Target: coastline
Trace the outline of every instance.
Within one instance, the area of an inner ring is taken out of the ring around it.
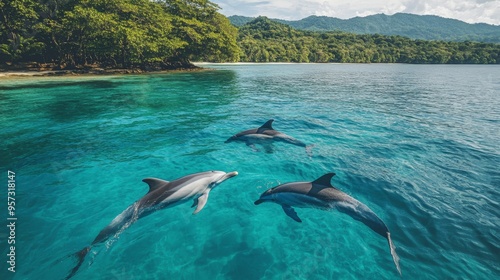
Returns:
[[[0,79],[31,77],[53,77],[76,76],[102,76],[125,75],[131,74],[135,75],[144,74],[159,74],[164,73],[185,72],[202,71],[207,70],[210,68],[200,67],[193,64],[191,67],[182,67],[170,69],[152,70],[147,70],[136,68],[127,69],[115,68],[106,69],[104,68],[77,69],[69,70],[48,70],[18,69],[0,69]]]
[[[33,70],[33,68],[15,69],[10,69],[0,68],[0,80],[17,79],[47,77],[76,77],[109,76],[131,75],[154,74],[192,72],[214,70],[210,65],[226,65],[230,66],[247,65],[278,65],[317,64],[333,64],[338,65],[342,64],[346,65],[353,64],[362,64],[366,65],[375,64],[391,64],[395,65],[400,64],[408,64],[406,63],[339,63],[335,62],[329,63],[318,63],[310,62],[306,63],[288,62],[226,62],[222,63],[208,62],[192,62],[192,67],[182,67],[169,69],[153,70],[147,70],[136,68],[124,69],[126,68],[111,68],[107,69],[103,68],[76,69],[70,70]],[[492,65],[490,64],[415,64],[409,63],[413,65],[469,65]]]

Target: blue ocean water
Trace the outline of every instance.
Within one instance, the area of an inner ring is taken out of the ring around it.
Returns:
[[[110,243],[94,249],[74,279],[400,279],[392,260],[386,240],[345,214],[311,209],[296,209],[304,223],[297,223],[285,215],[279,205],[267,203],[256,206],[252,203],[268,188],[290,181],[311,181],[328,172],[334,172],[333,185],[366,204],[388,225],[399,255],[403,279],[498,279],[500,275],[500,79],[500,66],[369,64],[215,64],[203,66],[213,69],[199,72],[119,76],[28,78],[0,80],[1,191],[0,208],[1,279],[62,279],[75,263],[67,256],[89,245],[102,228],[123,210],[146,193],[148,188],[141,180],[147,176],[170,180],[192,173],[209,170],[238,171],[239,175],[223,183],[211,192],[207,205],[199,214],[193,215],[190,203],[159,211],[137,222]],[[270,118],[275,119],[274,128],[314,146],[310,157],[303,148],[283,143],[274,144],[272,153],[256,152],[241,143],[223,143],[227,138],[239,131],[260,126]],[[7,169],[16,172],[16,273],[7,272]]]

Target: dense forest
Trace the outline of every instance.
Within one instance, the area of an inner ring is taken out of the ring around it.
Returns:
[[[218,13],[218,6],[206,0],[73,0],[9,0],[0,2],[0,64],[8,63],[34,62],[54,64],[56,68],[67,69],[96,65],[103,67],[157,69],[191,67],[190,60],[225,61],[237,61],[239,50],[236,42],[237,30],[226,17]]]
[[[230,62],[322,62],[385,63],[500,63],[500,44],[477,43],[468,41],[460,42],[415,40],[406,37],[371,34],[358,35],[352,33],[296,30],[290,26],[260,17],[237,28],[224,16],[218,12],[219,6],[207,0],[10,0],[0,2],[0,68],[9,69],[10,65],[36,64],[38,69],[47,68],[58,69],[117,68],[154,70],[192,67],[191,61]]]
[[[290,26],[298,30],[317,31],[339,31],[360,34],[368,34],[397,35],[414,39],[456,41],[471,41],[493,43],[500,43],[500,26],[482,23],[470,24],[459,20],[430,15],[418,15],[402,13],[397,13],[392,15],[379,14],[362,17],[356,17],[348,19],[342,19],[324,16],[310,16],[300,20],[290,21],[277,19],[273,20]],[[255,18],[240,16],[229,16],[231,23],[239,27],[253,20]]]
[[[456,42],[416,40],[399,36],[371,35],[359,35],[341,32],[318,32],[297,30],[287,25],[276,22],[264,17],[259,17],[254,20],[240,27],[238,43],[242,51],[239,60],[249,62],[318,62],[363,63],[469,63],[474,64],[481,63],[500,64],[500,44],[469,42]]]

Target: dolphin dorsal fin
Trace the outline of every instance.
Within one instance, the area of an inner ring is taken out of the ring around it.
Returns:
[[[272,121],[273,123],[274,119],[271,119],[269,120],[264,124],[260,127],[258,128],[257,133],[261,133],[266,130],[274,130],[272,126]]]
[[[146,179],[141,180],[149,185],[149,192],[151,192],[161,187],[168,185],[170,182],[161,179],[153,178],[144,178]]]
[[[328,187],[332,187],[334,188],[331,184],[331,180],[336,174],[332,172],[330,173],[328,173],[320,177],[312,182],[314,184],[316,184]]]

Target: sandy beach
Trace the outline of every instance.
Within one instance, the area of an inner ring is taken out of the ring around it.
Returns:
[[[0,72],[0,79],[22,78],[25,77],[47,77],[70,76],[92,76],[111,75],[134,74],[156,74],[176,72],[182,72],[201,71],[209,69],[205,68],[196,66],[192,68],[187,68],[167,70],[154,70],[150,71],[138,69],[100,69],[102,68],[87,70],[57,70],[35,71],[12,71]]]
[[[58,75],[59,73],[56,73],[60,71],[11,71],[7,72],[0,72],[0,78],[9,77],[24,77],[41,76]],[[68,74],[66,73],[60,73],[62,74]]]

